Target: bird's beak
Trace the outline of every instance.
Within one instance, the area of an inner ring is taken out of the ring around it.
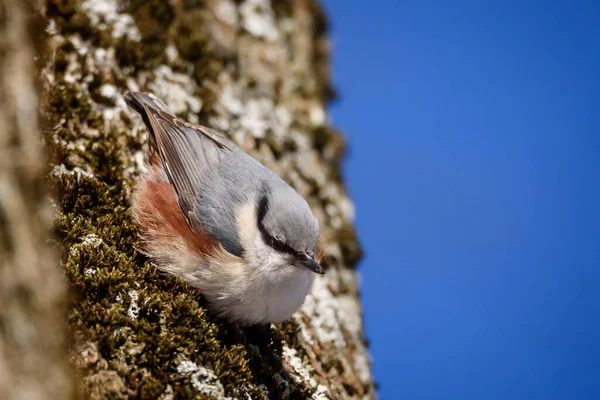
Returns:
[[[326,272],[325,271],[321,265],[314,260],[314,258],[307,255],[301,257],[300,260],[301,265],[306,268],[313,272],[320,274],[324,274]]]

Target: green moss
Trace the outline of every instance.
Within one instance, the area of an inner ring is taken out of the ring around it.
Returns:
[[[363,251],[358,241],[355,228],[349,224],[345,224],[336,231],[337,241],[340,245],[341,251],[344,258],[344,263],[349,267],[354,267],[363,256]]]
[[[105,130],[100,115],[95,111],[98,106],[76,85],[61,80],[51,88],[46,112],[57,127],[47,132],[47,142],[51,144],[54,162],[63,164],[68,170],[77,167],[86,169],[92,175],[52,174],[51,180],[61,212],[57,218],[56,231],[57,243],[63,250],[62,260],[73,298],[68,318],[73,335],[97,344],[102,362],[97,362],[81,372],[84,376],[96,374],[106,368],[117,371],[130,392],[143,399],[157,398],[170,384],[177,398],[200,398],[187,377],[177,372],[177,356],[211,368],[218,377],[228,395],[235,395],[242,388],[255,399],[265,398],[257,385],[265,385],[275,399],[286,389],[273,376],[282,371],[281,350],[285,339],[276,330],[266,327],[240,329],[207,313],[202,295],[173,276],[160,274],[139,250],[141,245],[137,228],[131,218],[127,191],[131,184],[124,175],[128,164],[123,155],[140,145],[123,132]],[[299,384],[292,382],[290,398],[305,398],[310,392]],[[87,138],[84,133],[91,125],[96,126],[101,134]],[[136,304],[135,311],[136,317],[132,318],[132,301]]]
[[[203,101],[203,107],[199,116],[200,120],[207,120],[209,115],[214,111],[213,108],[218,100],[218,94],[214,90],[214,84],[218,79],[218,75],[223,68],[222,62],[214,60],[209,57],[198,60],[194,65],[193,76],[199,87],[199,91],[198,95]]]
[[[281,0],[272,2],[272,7],[275,14],[277,20],[280,20],[284,18],[288,18],[292,17],[293,13],[293,5],[292,1],[285,1]]]
[[[316,128],[312,131],[312,139],[313,145],[320,157],[325,167],[326,174],[329,180],[338,182],[342,180],[341,162],[346,151],[346,144],[344,139],[341,134],[331,127],[327,125],[323,125]],[[323,207],[327,206],[324,201]]]
[[[110,82],[124,89],[123,74],[116,73],[101,77],[98,72],[77,71],[90,78],[85,83],[65,79],[65,72],[73,59],[84,68],[84,56],[79,55],[68,39],[71,33],[98,46],[115,48],[118,64],[115,68],[126,67],[127,74],[135,75],[137,70],[150,71],[165,60],[164,51],[169,42],[175,44],[185,62],[193,65],[193,75],[199,86],[197,96],[203,100],[202,120],[210,114],[217,95],[212,88],[223,68],[225,61],[216,56],[206,35],[204,23],[206,4],[201,0],[186,0],[178,4],[182,10],[176,9],[169,0],[130,0],[122,3],[133,16],[142,36],[142,44],[131,42],[125,37],[115,40],[108,31],[99,34],[89,26],[89,19],[79,11],[80,1],[49,1],[48,12],[56,22],[57,30],[68,38],[55,51],[54,81],[48,88],[44,109],[50,128],[45,133],[54,164],[64,166],[67,170],[82,169],[89,174],[54,174],[50,176],[60,210],[56,224],[57,245],[63,249],[62,263],[73,297],[68,319],[73,337],[96,344],[100,358],[79,370],[81,376],[93,376],[107,370],[116,372],[125,386],[124,391],[106,396],[156,399],[170,387],[177,399],[203,398],[191,384],[189,376],[177,372],[178,363],[183,359],[208,367],[217,375],[228,396],[240,396],[246,392],[254,399],[265,398],[258,385],[266,386],[270,398],[281,398],[284,393],[291,399],[306,399],[312,394],[311,389],[294,380],[282,362],[283,345],[297,349],[302,354],[298,336],[299,325],[292,320],[274,327],[238,328],[207,313],[205,302],[199,292],[170,275],[160,274],[139,250],[142,246],[137,228],[130,216],[129,192],[133,182],[131,154],[141,148],[140,138],[126,134],[132,123],[123,115],[123,124],[105,125],[102,100],[95,92],[102,83]],[[327,155],[324,160],[335,174],[343,151],[343,142],[335,131],[323,127],[313,135],[316,150]],[[348,225],[338,232],[344,255],[352,264],[359,256],[352,227]],[[275,11],[291,13],[290,1]],[[289,382],[290,386],[282,385],[277,375]]]
[[[47,0],[46,5],[46,12],[48,16],[56,17],[59,16],[64,18],[68,18],[74,14],[78,10],[80,6],[81,0]]]
[[[172,5],[168,0],[130,0],[123,3],[125,6],[124,10],[132,15],[142,38],[141,43],[128,41],[124,38],[120,39],[115,45],[117,58],[123,65],[132,65],[138,68],[160,65],[164,59],[164,53],[169,41],[170,26],[175,19],[175,10]]]
[[[66,273],[74,296],[69,321],[74,333],[98,344],[100,354],[109,364],[118,361],[128,366],[120,373],[129,387],[144,398],[155,398],[149,394],[164,391],[166,383],[180,381],[173,362],[175,354],[180,354],[199,364],[211,367],[229,391],[254,380],[249,367],[244,346],[239,344],[227,344],[218,339],[219,332],[226,328],[223,323],[207,316],[198,293],[172,277],[159,275],[154,267],[136,250],[139,246],[137,229],[131,220],[124,185],[118,181],[120,168],[107,170],[101,166],[115,163],[114,146],[91,146],[97,150],[89,155],[99,157],[90,163],[98,175],[94,177],[59,175],[53,179],[62,211],[57,224],[58,240],[65,250],[63,260]],[[129,294],[131,290],[137,291],[138,318],[130,318],[128,312],[132,299]],[[99,245],[86,244],[85,238],[94,235],[103,240]],[[153,379],[138,379],[142,369]],[[140,352],[131,352],[138,344],[144,344]],[[176,392],[180,391],[184,382],[179,382]]]
[[[48,94],[49,105],[53,111],[50,115],[50,121],[54,124],[63,124],[68,123],[76,127],[82,126],[92,120],[99,118],[99,113],[93,112],[91,102],[89,96],[81,91],[81,89],[73,85],[53,85]],[[66,63],[66,59],[61,59],[63,48],[59,48],[57,52],[57,72]],[[74,138],[78,132],[71,132]]]
[[[178,49],[187,60],[196,61],[210,53],[211,49],[210,43],[206,37],[204,23],[204,14],[207,12],[201,8],[196,8],[195,4],[186,4],[181,16],[178,20],[177,29],[174,39]]]
[[[318,91],[318,96],[326,102],[331,102],[337,98],[337,93],[331,82],[330,76],[329,47],[329,43],[327,38],[327,34],[329,30],[329,25],[327,17],[323,8],[318,0],[312,0],[309,3],[313,20],[313,29],[312,33],[314,46],[313,47],[313,57],[314,73],[317,79]]]

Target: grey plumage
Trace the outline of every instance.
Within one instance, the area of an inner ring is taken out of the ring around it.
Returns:
[[[176,118],[160,100],[142,93],[127,93],[124,97],[128,105],[140,114],[150,133],[150,144],[157,153],[176,194],[179,205],[191,229],[201,228],[221,243],[224,249],[236,256],[241,256],[244,251],[238,231],[237,223],[240,210],[247,204],[263,204],[264,209],[259,213],[257,222],[267,237],[266,242],[278,250],[314,257],[318,241],[318,226],[305,200],[276,174],[245,153],[223,134],[202,126],[194,126]]]

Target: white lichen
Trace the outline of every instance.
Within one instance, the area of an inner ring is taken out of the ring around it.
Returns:
[[[313,126],[319,126],[323,125],[326,121],[326,115],[325,111],[323,107],[319,102],[319,104],[315,103],[311,108],[310,106],[309,115],[310,121]]]
[[[50,35],[54,35],[57,33],[56,24],[54,20],[50,19],[48,22],[48,24],[46,27],[46,32]]]
[[[192,385],[201,395],[210,396],[220,399],[232,399],[225,396],[224,387],[214,372],[208,368],[203,366],[200,366],[190,360],[180,359],[177,364],[176,371],[180,374],[189,376]]]
[[[226,85],[222,90],[219,97],[219,102],[220,104],[226,112],[233,116],[237,116],[241,115],[244,111],[244,107],[237,94],[231,85]]]
[[[168,383],[164,391],[159,398],[159,400],[173,400],[174,398],[174,392],[172,386],[169,384]]]
[[[118,39],[122,37],[126,37],[131,40],[137,41],[141,40],[141,35],[131,15],[125,13],[121,13],[119,9],[119,2],[116,0],[88,0],[81,3],[81,9],[90,19],[91,24],[100,30],[112,29],[112,37]]]
[[[89,234],[85,236],[84,236],[81,241],[82,245],[90,247],[95,248],[99,246],[103,243],[103,241],[100,237],[95,234]]]
[[[115,101],[117,100],[119,93],[117,89],[114,85],[106,83],[107,84],[103,84],[99,89],[99,92],[102,97]]]
[[[273,133],[277,139],[281,140],[287,135],[293,120],[291,113],[282,105],[278,105],[274,110],[274,115],[275,115],[273,127]]]
[[[199,113],[202,107],[202,102],[195,94],[197,86],[195,82],[190,76],[175,72],[169,66],[161,65],[154,70],[155,79],[148,85],[149,89],[159,98],[164,101],[173,113],[180,114],[191,112],[186,119],[191,123],[198,123],[196,114]]]
[[[337,278],[333,272],[335,270],[330,270],[326,275],[317,277],[314,282],[311,292],[307,298],[301,309],[305,313],[311,317],[311,326],[319,342],[323,345],[331,343],[340,349],[345,348],[346,344],[339,322],[342,318],[338,301],[328,287],[331,280],[332,284]]]
[[[134,165],[134,169],[142,173],[146,173],[148,171],[145,160],[145,153],[142,151],[138,151],[133,154]]]
[[[328,391],[326,387],[322,385],[318,385],[316,389],[311,398],[314,400],[329,400],[330,398],[327,394]]]
[[[344,218],[348,223],[353,223],[355,219],[355,208],[353,203],[346,194],[342,194],[338,200],[338,207],[340,212]]]
[[[79,178],[83,176],[89,178],[93,178],[93,174],[87,171],[86,171],[79,167],[75,167],[71,170],[67,169],[65,165],[61,164],[59,165],[55,165],[52,169],[51,174],[55,176],[64,175],[73,175]]]
[[[330,398],[326,395],[328,391],[326,387],[318,383],[314,377],[314,370],[308,361],[301,358],[300,357],[295,349],[284,346],[283,349],[283,355],[287,362],[293,369],[297,377],[306,385],[311,388],[314,392],[310,399],[315,400],[326,400]]]
[[[133,320],[137,319],[139,313],[140,307],[139,309],[138,302],[139,296],[136,290],[128,290],[128,295],[130,299],[130,303],[127,312],[128,317]]]
[[[372,360],[369,353],[366,351],[362,351],[358,352],[355,352],[353,362],[353,368],[356,374],[362,382],[372,382],[372,377],[371,370]]]
[[[265,98],[258,99],[252,99],[248,101],[245,107],[245,111],[240,120],[240,124],[242,128],[248,131],[256,138],[264,138],[267,130],[270,126],[269,122],[271,118],[273,105],[272,100]]]
[[[275,23],[275,17],[269,0],[245,0],[239,7],[240,14],[242,18],[242,27],[247,31],[254,36],[263,38],[269,41],[275,41],[278,37],[278,32]]]
[[[132,77],[128,77],[126,80],[127,91],[128,90],[133,92],[137,91],[140,91],[140,87],[138,83]]]
[[[69,248],[69,257],[75,257],[79,256],[81,248],[90,248],[94,249],[101,245],[104,242],[101,238],[94,234],[90,234],[81,238],[80,242],[73,245]],[[87,268],[83,271],[86,276],[92,276],[97,272],[92,268]]]
[[[213,9],[216,17],[223,22],[229,25],[237,25],[237,10],[234,2],[229,0],[221,0],[216,3]]]
[[[355,213],[354,206],[340,185],[324,185],[320,192],[321,196],[328,204],[325,209],[327,215],[331,218],[330,223],[334,223],[337,224],[335,228],[339,228],[343,224],[351,223],[354,221]]]
[[[75,246],[71,246],[69,249],[69,257],[71,257],[71,258],[79,256],[80,252],[78,247],[76,244]]]
[[[176,369],[179,374],[183,374],[195,372],[198,370],[198,365],[191,361],[187,360],[183,360],[178,363],[178,364]]]
[[[293,140],[299,151],[313,152],[312,143],[310,137],[303,132],[296,129],[292,129],[289,135],[289,137]]]
[[[169,64],[175,64],[179,59],[179,52],[177,48],[174,44],[169,44],[165,49],[164,53]]]

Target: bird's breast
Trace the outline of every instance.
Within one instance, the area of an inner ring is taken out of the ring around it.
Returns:
[[[227,282],[221,281],[221,290],[211,296],[205,291],[212,308],[217,314],[246,325],[263,323],[280,322],[289,318],[301,307],[311,287],[314,277],[308,270],[289,265],[285,266],[279,266],[279,272],[274,272],[265,267],[249,264],[245,264],[238,275],[229,278]]]

